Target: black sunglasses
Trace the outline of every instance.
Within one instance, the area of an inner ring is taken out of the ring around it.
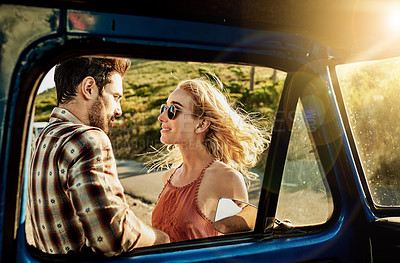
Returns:
[[[179,110],[172,104],[169,106],[168,107],[164,104],[162,104],[160,108],[160,114],[162,114],[166,109],[167,111],[167,115],[170,120],[172,120],[177,116],[177,112],[179,112]]]

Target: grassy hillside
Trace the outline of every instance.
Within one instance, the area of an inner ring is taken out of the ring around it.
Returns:
[[[226,89],[226,94],[230,96],[232,103],[248,111],[259,111],[265,119],[265,125],[270,125],[279,100],[286,74],[279,71],[274,83],[272,79],[274,71],[269,68],[255,68],[254,81],[254,88],[250,91],[250,66],[245,66],[221,64],[211,64],[188,62],[155,61],[143,60],[132,60],[132,65],[124,80],[124,97],[121,103],[123,114],[116,122],[111,134],[111,138],[116,158],[121,159],[137,159],[139,154],[147,152],[151,150],[150,146],[158,148],[160,144],[159,138],[160,124],[157,120],[160,105],[165,102],[170,94],[181,80],[203,76],[212,75],[218,76],[224,84]],[[47,121],[52,108],[56,105],[56,93],[54,88],[39,95],[36,102],[36,110],[35,121]]]

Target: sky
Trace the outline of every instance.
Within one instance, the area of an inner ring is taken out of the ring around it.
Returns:
[[[41,93],[47,89],[55,87],[54,78],[54,73],[55,67],[53,67],[46,75],[44,79],[42,81],[40,85],[38,93]]]

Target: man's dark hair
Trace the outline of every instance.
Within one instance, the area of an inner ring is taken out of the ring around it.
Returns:
[[[79,57],[75,58],[69,59],[57,65],[55,69],[54,79],[56,86],[58,104],[66,103],[72,100],[77,95],[77,86],[81,83],[84,78],[90,76],[94,78],[99,89],[99,94],[101,94],[105,85],[111,82],[111,76],[117,72],[122,77],[125,75],[131,64],[130,60],[125,58],[110,58],[88,57]]]

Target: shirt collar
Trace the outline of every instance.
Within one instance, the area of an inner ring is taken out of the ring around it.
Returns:
[[[77,117],[72,114],[72,113],[65,109],[57,107],[55,107],[52,112],[49,119],[49,123],[51,123],[55,121],[62,121],[71,122],[77,124],[84,124],[84,123],[80,121]]]

